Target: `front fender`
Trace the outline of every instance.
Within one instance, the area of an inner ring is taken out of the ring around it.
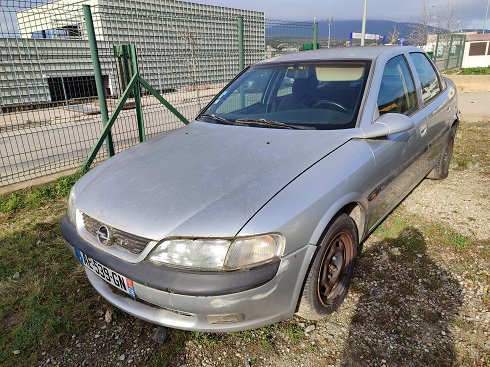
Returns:
[[[253,216],[237,235],[251,235],[259,233],[280,232],[286,237],[286,245],[285,254],[289,253],[306,244],[317,244],[325,228],[338,211],[347,204],[354,202],[359,203],[363,208],[367,208],[367,197],[373,186],[375,171],[375,164],[372,153],[367,144],[363,140],[353,139],[318,162],[303,173],[277,194]]]

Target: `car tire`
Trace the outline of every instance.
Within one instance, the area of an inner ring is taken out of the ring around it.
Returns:
[[[455,138],[456,137],[457,125],[455,124],[450,130],[443,150],[439,159],[436,165],[433,169],[428,175],[427,178],[432,179],[438,180],[446,178],[448,176],[450,163],[452,158]]]
[[[346,297],[353,273],[355,260],[357,255],[358,243],[357,227],[353,220],[346,214],[340,214],[330,224],[320,242],[318,250],[307,276],[296,314],[301,317],[310,320],[319,320],[338,309],[338,308]]]

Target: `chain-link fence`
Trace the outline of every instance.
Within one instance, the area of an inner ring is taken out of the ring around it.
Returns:
[[[101,121],[91,56],[81,4],[90,3],[91,7],[109,111],[113,110],[120,95],[124,89],[124,80],[120,64],[114,54],[114,47],[123,44],[136,44],[140,74],[185,116],[191,120],[221,87],[239,72],[237,22],[240,16],[244,21],[245,65],[264,59],[264,17],[263,13],[173,1],[145,0],[76,1],[70,0],[53,1],[37,0],[25,1],[3,0],[0,12],[0,68],[2,76],[0,80],[0,153],[1,159],[0,186],[6,185],[65,170],[80,167],[96,141],[101,129]],[[182,126],[181,122],[152,96],[142,95],[146,137]],[[134,101],[130,99],[119,116],[112,132],[116,152],[139,141],[134,107]],[[106,153],[102,148],[97,159],[105,159]]]

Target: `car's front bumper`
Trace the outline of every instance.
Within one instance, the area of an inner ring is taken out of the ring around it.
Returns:
[[[140,273],[136,280],[134,275],[138,274],[138,264],[130,264],[96,249],[78,234],[76,226],[64,218],[62,225],[62,233],[73,254],[76,246],[98,261],[133,280],[137,301],[117,290],[86,268],[87,277],[96,290],[113,305],[137,317],[153,323],[179,329],[188,330],[226,332],[256,328],[289,318],[295,311],[306,273],[316,249],[314,245],[306,245],[282,258],[275,268],[261,268],[239,273],[239,277],[232,273],[206,274],[214,277],[206,278],[203,274],[175,271],[166,273],[162,270],[162,284],[177,284],[181,275],[189,285],[193,279],[199,284],[204,293],[200,294],[198,288],[190,291],[175,291],[184,288],[177,286],[171,288],[155,284],[155,273],[148,273],[152,280],[148,283]],[[229,323],[213,323],[208,320],[229,316],[235,314],[240,321]],[[165,275],[177,279],[163,281]],[[202,279],[207,279],[208,285]]]

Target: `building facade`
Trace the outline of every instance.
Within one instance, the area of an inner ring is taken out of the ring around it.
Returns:
[[[490,66],[490,34],[474,34],[466,36],[466,41],[465,48],[462,65],[463,68],[476,67],[486,67]]]
[[[87,4],[91,6],[103,75],[108,96],[118,96],[122,91],[119,72],[113,50],[114,46],[131,43],[137,46],[139,71],[148,82],[160,91],[201,88],[223,84],[239,72],[238,55],[238,17],[244,18],[245,63],[250,64],[265,58],[264,13],[171,0],[60,0],[47,4],[15,12],[19,30],[16,35],[0,38],[0,67],[4,76],[0,80],[0,104],[2,108],[21,105],[51,103],[95,95],[95,87],[82,5]]]

